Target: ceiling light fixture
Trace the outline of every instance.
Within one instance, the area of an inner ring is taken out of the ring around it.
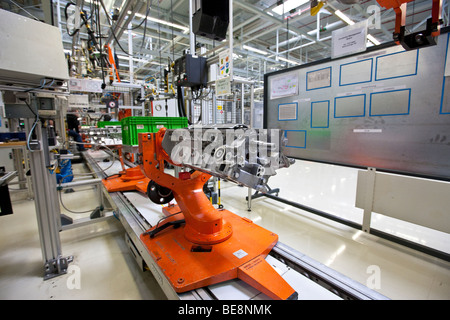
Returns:
[[[188,32],[189,30],[189,28],[181,25],[169,22],[159,19],[147,16],[147,20],[162,24],[179,29],[185,31],[183,32]],[[136,17],[145,18],[145,15],[137,13],[135,15]]]
[[[301,64],[297,62],[292,60],[287,59],[283,57],[279,56],[278,59],[283,61],[286,62],[296,65],[300,65]]]
[[[336,10],[335,13],[338,17],[349,25],[353,25],[356,23],[353,21],[347,16],[339,10]]]
[[[367,35],[367,39],[370,41],[375,45],[379,45],[382,44],[371,35],[369,35],[371,34]]]
[[[292,11],[290,10],[295,9],[300,6],[310,1],[308,0],[287,0],[282,4],[272,9],[272,11],[280,15],[282,15],[287,12]]]
[[[263,55],[267,55],[268,53],[268,52],[252,47],[245,45],[243,45],[243,49],[255,52],[256,53],[262,54]]]
[[[133,61],[138,62],[153,64],[160,65],[164,65],[164,64],[157,62],[153,60],[147,60],[135,58],[132,58]],[[129,61],[129,57],[121,55],[118,55],[116,56],[120,59]]]

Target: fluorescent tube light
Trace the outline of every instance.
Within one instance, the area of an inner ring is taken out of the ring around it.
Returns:
[[[353,21],[347,16],[339,10],[336,10],[335,13],[338,17],[349,25],[353,25],[356,23]]]
[[[164,65],[166,64],[162,64],[153,60],[143,60],[145,59],[132,58],[132,60],[136,62],[149,63],[159,65]],[[121,55],[117,55],[118,58],[120,59],[129,61],[129,57]]]
[[[132,58],[132,60],[136,62],[140,62],[147,63],[148,61],[149,60],[145,60],[136,58]],[[118,58],[123,60],[127,60],[128,62],[129,58],[129,57],[121,55],[117,55]]]
[[[255,52],[256,53],[263,54],[261,55],[266,55],[269,53],[265,51],[263,51],[261,50],[256,48],[245,45],[243,45],[243,49],[244,49]]]
[[[280,15],[282,15],[287,12],[300,6],[310,1],[308,0],[287,0],[282,4],[272,9],[272,11]],[[283,10],[284,8],[284,12]]]
[[[147,16],[147,20],[162,24],[179,29],[184,31],[187,32],[189,31],[189,28],[178,24],[173,23],[163,20]],[[145,15],[137,13],[135,15],[136,17],[145,18]]]
[[[373,36],[369,34],[368,36],[367,34],[367,39],[373,43],[375,45],[380,45],[380,42],[373,37]]]
[[[292,64],[299,65],[301,64],[297,62],[292,60],[287,59],[283,57],[279,56],[278,59]]]

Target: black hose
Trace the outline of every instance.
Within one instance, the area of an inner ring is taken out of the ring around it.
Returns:
[[[183,96],[184,98],[183,91],[183,90],[181,86],[177,86],[177,98],[178,110],[180,117],[187,117],[186,115],[184,101]],[[188,117],[188,124],[190,125],[192,124]]]

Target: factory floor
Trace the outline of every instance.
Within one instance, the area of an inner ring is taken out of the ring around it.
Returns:
[[[164,294],[150,272],[142,272],[125,243],[123,227],[116,218],[60,232],[63,255],[74,255],[74,260],[70,265],[69,274],[43,281],[43,265],[34,204],[33,200],[13,200],[14,214],[0,217],[0,299],[166,299]],[[267,198],[260,198],[252,201],[252,210],[248,212],[246,198],[249,189],[221,181],[221,201],[226,209],[251,219],[256,223],[278,234],[279,241],[324,264],[350,278],[370,287],[391,299],[450,299],[450,263],[444,261],[377,237]],[[280,187],[279,196],[361,223],[362,210],[354,207],[357,170],[353,169],[302,161],[297,161],[292,167],[280,170],[269,182],[272,188]],[[380,230],[390,230],[407,238],[428,244],[441,251],[450,252],[450,240],[448,235],[405,224],[374,213],[373,222]],[[62,196],[65,207],[73,211],[86,211],[98,205],[97,194],[89,186]],[[82,164],[74,164],[74,171],[79,172],[86,170]],[[73,217],[81,217],[87,214],[67,214]],[[61,212],[68,212],[62,207]]]

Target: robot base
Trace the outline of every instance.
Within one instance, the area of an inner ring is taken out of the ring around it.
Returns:
[[[150,181],[150,179],[144,176],[144,175],[141,171],[140,167],[133,167],[135,168],[130,168],[123,171],[118,175],[103,179],[103,184],[108,192],[114,192],[137,191],[146,194],[148,185]]]
[[[165,223],[170,223],[171,227],[163,229],[153,237],[148,234],[153,228],[139,236],[150,254],[172,285],[176,292],[184,292],[233,279],[238,278],[274,299],[297,299],[298,293],[266,262],[265,258],[278,241],[277,235],[255,224],[250,220],[239,216],[227,210],[222,210],[224,221],[231,224],[233,230],[231,236],[222,242],[210,245],[195,244],[186,239],[184,232],[184,225],[174,223],[184,219],[182,212],[166,219]],[[175,212],[178,208],[173,208]]]

